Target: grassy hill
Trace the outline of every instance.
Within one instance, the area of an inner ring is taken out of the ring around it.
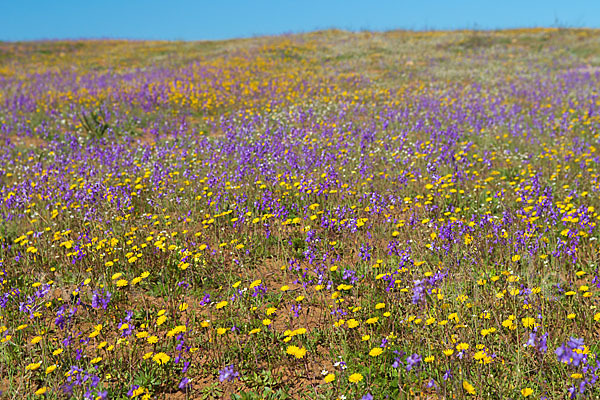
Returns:
[[[327,31],[216,42],[73,41],[0,43],[0,397],[11,398],[378,399],[395,398],[597,398],[598,380],[600,153],[600,30],[525,29],[508,31],[362,32]]]

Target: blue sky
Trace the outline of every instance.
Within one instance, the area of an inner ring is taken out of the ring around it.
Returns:
[[[382,1],[328,0],[259,0],[249,1],[221,0],[205,1],[161,0],[0,0],[0,40],[12,40],[107,38],[185,40],[207,40],[257,36],[335,28],[352,30],[429,29],[490,29],[541,26],[584,27],[600,27],[600,0],[544,0],[464,0],[460,1],[442,0]]]

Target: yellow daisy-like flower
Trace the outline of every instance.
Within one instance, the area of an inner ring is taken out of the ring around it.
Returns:
[[[296,346],[292,345],[291,345],[287,347],[286,352],[287,354],[292,355],[299,359],[301,359],[305,356],[307,351],[304,347],[300,348]]]
[[[171,358],[171,357],[166,354],[162,352],[155,354],[152,358],[153,361],[160,365],[164,365],[164,364],[168,363]]]
[[[45,394],[47,391],[47,387],[43,387],[39,389],[35,392],[35,395],[38,396]]]
[[[300,348],[299,348],[297,352],[294,355],[296,358],[301,359],[306,355],[307,351],[304,347]]]
[[[47,375],[53,372],[57,367],[57,365],[52,365],[48,367],[47,367],[45,372],[46,374]]]
[[[31,363],[28,365],[27,365],[25,369],[30,371],[34,371],[38,369],[41,365],[41,362],[37,362],[39,363]]]
[[[533,393],[533,389],[532,389],[528,387],[521,390],[521,393],[523,397],[527,397],[531,395]]]
[[[222,301],[218,303],[217,302],[216,309],[220,309],[224,307],[228,304],[228,301]]]
[[[466,350],[470,347],[469,346],[467,343],[459,343],[456,347],[457,350],[460,351]]]
[[[277,309],[275,307],[271,307],[266,310],[266,315],[269,316],[275,313]]]
[[[377,347],[370,350],[369,355],[372,357],[376,357],[381,354],[382,354],[383,350],[382,348],[378,347]]]
[[[330,383],[334,381],[335,381],[336,378],[334,374],[333,373],[329,373],[329,374],[325,376],[323,380],[324,380],[325,383]]]
[[[536,322],[534,318],[530,317],[525,317],[527,318],[522,318],[522,322],[524,327],[528,328],[532,328],[536,326]]]
[[[463,381],[463,388],[467,393],[471,395],[475,395],[476,393],[476,391],[473,385],[471,385],[467,380]]]
[[[363,380],[363,378],[362,374],[358,373],[353,373],[355,374],[350,375],[348,379],[350,383],[357,383]]]
[[[353,319],[351,319],[347,321],[347,324],[348,328],[355,328],[359,326],[360,324],[357,320]]]

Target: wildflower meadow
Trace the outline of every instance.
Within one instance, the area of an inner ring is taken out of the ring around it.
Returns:
[[[534,399],[599,399],[600,261],[600,30],[526,29],[508,31],[403,32],[346,32],[337,30],[216,42],[62,41],[0,43],[0,398],[15,399]]]

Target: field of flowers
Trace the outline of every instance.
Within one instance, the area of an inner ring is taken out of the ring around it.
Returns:
[[[338,31],[205,43],[99,41],[0,43],[0,398],[149,399],[457,399],[600,398],[600,241],[600,31],[540,29],[495,32],[350,33]]]

